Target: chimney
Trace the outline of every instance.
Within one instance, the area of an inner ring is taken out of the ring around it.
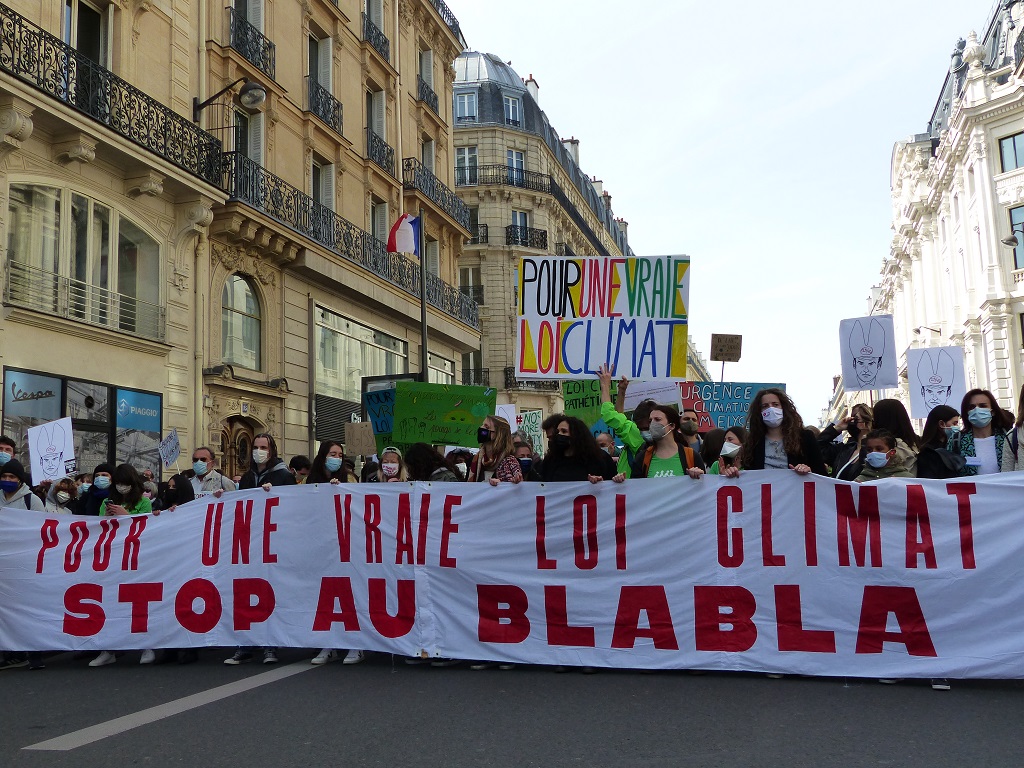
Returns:
[[[533,77],[532,72],[524,82],[528,92],[535,102],[539,105],[539,85]]]
[[[624,237],[628,241],[628,222],[623,218],[620,217],[615,219],[618,226]]]
[[[612,212],[612,207],[611,203],[612,197],[607,191],[601,193],[603,201],[607,211]]]
[[[579,164],[579,140],[572,136],[570,139],[562,139],[562,144],[578,167]]]
[[[591,177],[591,182],[593,187],[599,196],[604,195],[603,185],[603,181],[599,180],[595,177]]]

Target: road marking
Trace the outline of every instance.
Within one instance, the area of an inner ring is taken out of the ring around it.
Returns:
[[[58,751],[68,751],[120,733],[218,701],[292,676],[318,668],[305,660],[204,691],[76,731],[23,748],[25,750]]]

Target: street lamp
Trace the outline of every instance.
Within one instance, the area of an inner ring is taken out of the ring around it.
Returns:
[[[1015,233],[1019,231],[1024,235],[1024,222],[1018,222],[1020,223],[1013,224],[1011,228],[1011,233],[1008,237],[1001,239],[1001,242],[1008,247],[1015,248],[1019,245],[1019,239]]]
[[[937,329],[927,326],[919,326],[913,329],[913,333],[916,335],[920,335],[923,330],[928,330],[934,333],[941,335],[941,330]]]
[[[252,110],[263,104],[267,97],[266,88],[258,82],[241,77],[201,103],[198,98],[193,97],[193,123],[199,123],[200,112],[219,98],[240,83],[244,83],[238,94],[238,101],[244,108]]]

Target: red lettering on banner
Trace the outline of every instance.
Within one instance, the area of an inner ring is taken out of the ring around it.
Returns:
[[[116,518],[101,518],[100,523],[101,531],[93,551],[93,571],[98,572],[105,571],[110,565],[112,554],[112,544],[116,537],[119,524]]]
[[[426,561],[426,551],[429,517],[429,512],[430,494],[425,494],[421,498],[417,543],[416,565],[424,565]]]
[[[926,569],[936,569],[937,565],[924,486],[918,485],[907,485],[906,551],[906,568],[911,569],[917,568],[919,555],[924,555]]]
[[[270,551],[270,535],[278,530],[278,525],[272,522],[272,512],[274,508],[280,505],[280,497],[270,497],[265,504],[263,534],[263,563],[268,564],[278,562],[277,554]]]
[[[397,526],[396,533],[396,547],[395,564],[413,564],[414,559],[410,493],[401,493],[399,497]]]
[[[64,571],[67,573],[73,573],[77,571],[81,565],[82,558],[81,558],[83,547],[89,536],[88,525],[85,521],[77,521],[70,524],[69,529],[72,537],[70,542],[65,551],[64,564]]]
[[[529,636],[531,625],[526,613],[528,601],[525,591],[515,585],[477,585],[478,605],[478,639],[482,642],[512,644],[521,643]]]
[[[573,513],[573,541],[576,567],[581,570],[589,570],[595,568],[598,562],[597,517],[597,499],[590,494],[574,498]],[[586,538],[584,543],[584,530]]]
[[[804,482],[804,526],[805,556],[806,566],[813,567],[818,565],[816,534],[816,499],[814,482]]]
[[[562,585],[546,585],[544,589],[547,632],[547,645],[586,647],[595,647],[595,629],[590,626],[572,626],[568,624],[567,609],[567,587]]]
[[[735,586],[694,586],[695,639],[696,651],[707,651],[743,652],[752,648],[757,638],[757,629],[752,619],[756,606],[753,594],[744,588]],[[724,625],[732,628],[723,629]]]
[[[346,631],[359,631],[360,627],[351,585],[350,577],[322,577],[321,584],[313,626],[314,631],[330,631],[335,623],[342,623]]]
[[[202,553],[202,563],[206,566],[213,566],[219,562],[221,530],[224,502],[208,504],[204,529]]]
[[[742,529],[738,527],[728,529],[728,512],[743,513],[743,500],[742,491],[737,486],[724,486],[719,489],[717,498],[718,560],[721,566],[728,568],[737,568],[743,563],[743,552]]]
[[[545,497],[537,495],[536,500],[536,537],[537,569],[542,570],[555,569],[558,563],[553,559],[547,557],[546,550],[546,542]]]
[[[379,495],[372,495],[368,494],[364,500],[365,555],[367,563],[382,563],[382,539],[379,527],[382,518],[381,509],[381,499]]]
[[[37,556],[36,569],[37,574],[43,572],[44,560],[45,554],[48,550],[56,548],[59,542],[59,537],[57,531],[58,525],[58,521],[53,519],[48,519],[43,522],[40,530],[41,546]]]
[[[611,645],[612,648],[633,648],[638,637],[652,638],[656,650],[678,650],[678,646],[664,586],[622,586],[620,592]],[[647,615],[648,627],[639,627],[642,612]]]
[[[879,513],[877,488],[873,486],[858,486],[860,507],[859,511],[853,497],[853,485],[835,485],[836,498],[838,559],[840,566],[850,566],[850,547],[852,542],[857,567],[864,567],[868,537],[870,536],[871,567],[881,567],[881,529]]]
[[[416,605],[416,597],[415,582],[410,579],[397,580],[398,607],[394,616],[390,615],[387,609],[387,581],[382,578],[370,578],[368,584],[369,617],[374,627],[383,637],[392,638],[402,637],[410,632],[415,621]]]
[[[802,615],[799,585],[775,585],[775,595],[778,648],[782,651],[797,651],[821,653],[836,653],[835,635],[833,631],[804,629],[802,623]]]
[[[856,646],[856,654],[882,653],[884,641],[904,644],[909,655],[931,657],[937,656],[916,591],[909,587],[865,586]],[[888,614],[893,612],[900,627],[900,632],[886,632]]]
[[[276,604],[276,600],[273,588],[266,580],[259,578],[248,578],[233,580],[233,621],[235,630],[249,630],[253,624],[265,622],[273,612]]]
[[[143,515],[132,517],[128,533],[125,539],[122,555],[122,571],[138,570],[138,559],[141,546],[141,536],[147,526],[148,516]]]
[[[85,583],[73,585],[66,590],[64,598],[65,613],[63,619],[62,631],[66,634],[76,637],[90,637],[99,633],[105,623],[105,614],[101,605],[103,593],[102,587],[98,584]]]
[[[450,537],[458,533],[459,525],[452,522],[453,509],[462,504],[462,496],[449,496],[445,497],[443,512],[441,543],[441,549],[439,555],[439,563],[441,567],[454,568],[458,566],[455,558],[449,556]]]
[[[232,538],[232,564],[250,564],[251,529],[253,506],[253,499],[237,500],[235,504]]]
[[[223,609],[221,596],[215,585],[207,579],[195,578],[184,583],[176,594],[174,609],[176,619],[183,628],[190,632],[200,634],[209,632],[216,627],[223,613]],[[203,612],[195,612],[196,599],[203,601]]]
[[[762,484],[761,491],[761,538],[763,565],[767,567],[775,566],[780,567],[786,565],[786,559],[784,555],[779,555],[774,553],[772,526],[772,501],[770,484]]]
[[[976,494],[977,488],[975,483],[948,483],[947,488],[947,493],[957,498],[962,562],[964,569],[976,569],[976,564],[973,543],[973,534],[971,504],[970,496]]]
[[[131,617],[130,632],[135,634],[148,632],[149,604],[155,602],[161,602],[163,598],[163,583],[129,583],[119,585],[118,596],[118,602],[131,603]]]
[[[615,525],[616,559],[616,569],[625,571],[627,567],[626,549],[627,545],[626,532],[626,494],[616,494]]]
[[[334,497],[335,517],[337,536],[339,548],[339,562],[346,563],[351,562],[351,521],[352,517],[351,508],[352,494],[345,494],[344,501],[344,508],[342,508],[341,497],[338,493]]]

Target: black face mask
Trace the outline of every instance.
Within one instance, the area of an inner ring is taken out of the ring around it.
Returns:
[[[564,452],[571,444],[571,439],[569,435],[555,434],[549,439],[549,447],[553,448],[557,448],[560,452]]]
[[[490,430],[483,427],[478,428],[477,437],[479,444],[483,444],[491,442]]]
[[[166,509],[177,504],[177,500],[178,494],[176,489],[167,488],[161,497],[162,506]]]

